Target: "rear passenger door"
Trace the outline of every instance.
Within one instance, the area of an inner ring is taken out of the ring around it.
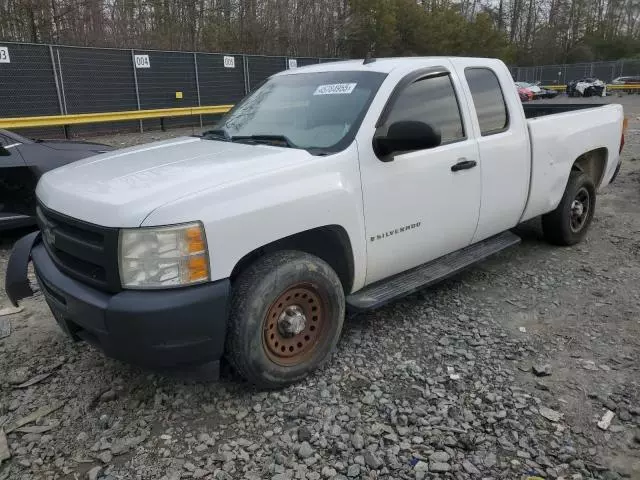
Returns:
[[[472,123],[478,142],[482,188],[480,215],[476,232],[473,239],[474,243],[511,228],[517,225],[526,205],[529,188],[531,161],[531,156],[527,125],[519,98],[508,69],[500,62],[494,62],[483,59],[460,59],[455,62],[458,75],[465,80],[471,113]]]

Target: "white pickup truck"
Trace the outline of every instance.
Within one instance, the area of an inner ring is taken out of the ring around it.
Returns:
[[[238,373],[259,387],[279,387],[299,380],[327,360],[339,340],[346,309],[372,309],[431,284],[520,241],[509,229],[540,215],[546,238],[557,245],[571,245],[583,239],[593,218],[597,191],[615,178],[624,141],[623,108],[619,105],[521,104],[510,73],[501,60],[433,57],[338,62],[291,70],[273,76],[239,104],[210,132],[102,154],[46,173],[37,186],[39,230],[17,242],[7,267],[6,292],[14,304],[32,293],[27,280],[27,263],[32,260],[41,290],[60,326],[73,338],[90,341],[114,357],[155,367],[205,363],[217,366],[225,356]]]

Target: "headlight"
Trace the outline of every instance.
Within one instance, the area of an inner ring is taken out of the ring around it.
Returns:
[[[143,289],[172,288],[200,283],[209,280],[209,271],[207,245],[203,227],[199,222],[174,226],[147,228],[125,229],[120,230],[119,249],[119,269],[122,286],[126,288]]]

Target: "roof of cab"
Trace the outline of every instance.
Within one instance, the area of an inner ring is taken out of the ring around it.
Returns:
[[[448,61],[453,58],[463,59],[465,57],[442,57],[435,56],[431,57],[408,57],[386,58],[376,58],[372,62],[365,64],[363,59],[330,62],[286,70],[275,75],[287,75],[301,73],[326,72],[333,71],[368,71],[384,73],[389,73],[398,68],[409,68],[413,66],[418,67],[422,65],[427,61],[431,62],[439,59]],[[488,62],[494,59],[487,59]]]

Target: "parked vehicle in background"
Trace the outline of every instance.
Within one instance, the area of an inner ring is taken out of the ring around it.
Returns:
[[[537,85],[525,82],[516,82],[517,87],[526,89],[532,92],[533,96],[532,100],[533,99],[538,98],[538,95],[542,89]]]
[[[542,86],[542,82],[539,81],[533,84],[539,88],[538,94],[537,92],[536,97],[539,98],[544,98],[548,99],[551,98],[555,98],[558,94],[559,92],[555,90],[550,89],[546,89]]]
[[[526,102],[530,101],[534,99],[534,95],[532,91],[526,88],[519,87],[516,85],[519,97],[522,102]]]
[[[94,143],[78,141],[54,140],[33,140],[6,130],[0,130],[0,231],[18,227],[31,225],[35,223],[35,187],[42,174],[56,168],[87,157],[112,150],[110,146]]]
[[[558,96],[559,92],[556,90],[542,88],[540,93],[538,94],[538,98],[550,99]]]
[[[61,328],[73,339],[86,339],[113,357],[153,366],[206,363],[215,368],[224,354],[238,373],[259,387],[276,388],[298,381],[328,360],[339,339],[347,309],[371,310],[430,285],[521,241],[510,229],[540,215],[545,237],[556,245],[573,245],[583,240],[593,219],[597,191],[609,184],[619,166],[624,132],[622,106],[613,104],[521,104],[506,64],[493,59],[428,57],[335,62],[288,70],[273,76],[240,103],[214,129],[200,137],[184,137],[104,154],[45,173],[37,186],[39,232],[17,241],[7,266],[5,289],[13,304],[32,294],[26,271],[30,257],[43,294]]]
[[[572,81],[567,84],[566,91],[567,95],[571,97],[579,97],[606,96],[606,84],[597,78],[589,77],[580,79]]]
[[[620,87],[615,89],[618,92],[624,92],[629,94],[636,93],[640,93],[640,76],[625,76],[623,77],[617,77],[616,79],[612,80],[611,84]]]
[[[622,76],[614,79],[611,82],[612,85],[640,85],[640,76]]]

